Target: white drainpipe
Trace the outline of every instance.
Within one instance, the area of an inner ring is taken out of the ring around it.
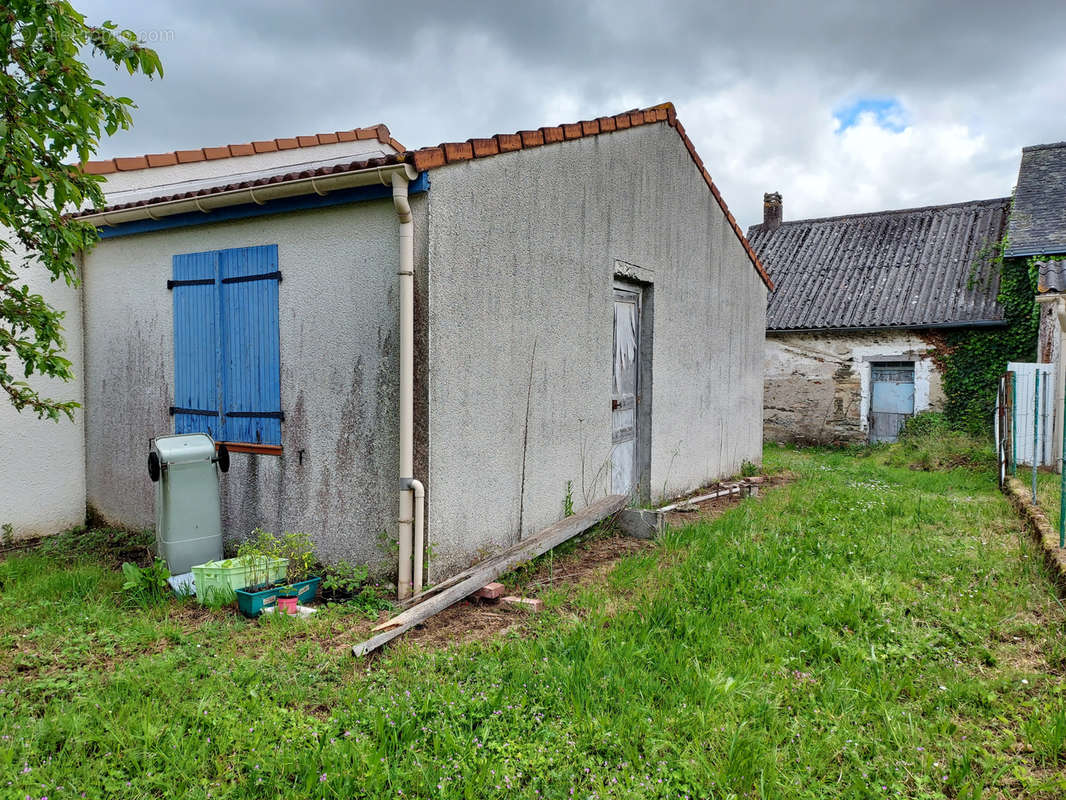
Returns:
[[[392,180],[394,206],[400,223],[400,336],[399,465],[400,481],[398,526],[399,530],[398,597],[404,599],[421,590],[423,579],[424,519],[424,485],[413,477],[414,319],[414,271],[413,220],[408,194],[408,177],[400,173],[393,173]]]

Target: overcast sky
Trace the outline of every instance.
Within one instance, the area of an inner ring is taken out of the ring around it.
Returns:
[[[1005,196],[1013,189],[1022,145],[1066,140],[1066,3],[980,0],[765,2],[702,0],[669,3],[545,0],[534,2],[273,2],[269,0],[74,0],[92,23],[110,19],[137,32],[160,52],[166,73],[162,80],[129,79],[103,67],[97,71],[112,89],[137,101],[133,128],[101,144],[101,158],[346,129],[383,122],[409,148],[591,118],[671,100],[709,170],[743,228],[760,221],[763,191],[782,191],[786,220]]]

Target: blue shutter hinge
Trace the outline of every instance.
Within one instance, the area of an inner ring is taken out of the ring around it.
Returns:
[[[215,281],[212,277],[207,279],[170,280],[165,283],[168,290],[171,290],[176,287],[181,286],[214,285]]]
[[[246,282],[264,280],[276,280],[280,283],[282,280],[282,274],[279,270],[275,272],[251,275],[222,278],[221,283],[225,284]]]

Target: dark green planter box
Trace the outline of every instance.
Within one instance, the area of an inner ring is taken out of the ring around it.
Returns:
[[[239,611],[248,618],[254,618],[260,615],[265,608],[276,606],[278,590],[273,587],[257,591],[251,591],[247,589],[236,590],[237,603]]]
[[[265,608],[275,606],[280,589],[276,587],[272,587],[254,592],[244,588],[236,591],[238,607],[241,613],[250,618],[254,618],[260,615]],[[314,599],[323,578],[315,577],[292,585],[298,590],[297,599],[298,604],[304,605]]]

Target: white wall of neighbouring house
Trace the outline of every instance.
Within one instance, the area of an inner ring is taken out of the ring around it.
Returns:
[[[837,333],[771,333],[766,336],[764,407],[764,436],[767,441],[809,443],[866,442],[868,433],[871,387],[871,364],[880,361],[912,361],[914,365],[915,393],[915,412],[942,409],[945,401],[940,373],[929,352],[935,345],[918,331],[886,330],[873,332]]]
[[[5,393],[0,399],[0,526],[10,525],[15,540],[52,534],[83,523],[85,518],[84,410],[78,409],[72,422],[64,416],[58,421],[39,420],[29,409],[17,412]],[[52,282],[49,273],[39,264],[18,271],[20,286],[24,283],[54,307],[66,313],[63,322],[67,357],[73,362],[74,380],[69,383],[32,375],[29,381],[32,386],[54,400],[83,402],[82,316],[80,291],[62,281]],[[8,368],[19,379],[23,378],[22,366],[9,357]],[[21,252],[11,255],[13,264],[21,260]]]

